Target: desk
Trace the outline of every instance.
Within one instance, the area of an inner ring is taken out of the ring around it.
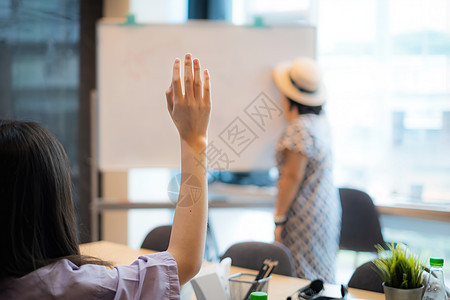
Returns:
[[[126,246],[114,243],[103,241],[96,242],[90,243],[80,245],[81,253],[87,255],[94,256],[111,262],[118,265],[124,265],[131,264],[140,255],[152,253],[152,251],[141,249],[132,249]],[[269,299],[273,300],[286,299],[286,296],[292,293],[301,287],[307,285],[308,281],[303,279],[273,274],[269,286]],[[357,298],[379,300],[385,299],[383,294],[377,293],[354,289],[349,289],[349,293],[353,298]],[[325,285],[325,295],[339,295],[340,286],[330,285]],[[238,272],[255,273],[257,271],[235,267],[231,267],[231,275]]]

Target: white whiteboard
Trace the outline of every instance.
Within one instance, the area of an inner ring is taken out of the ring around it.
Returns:
[[[172,63],[176,57],[182,58],[187,51],[200,59],[202,66],[210,71],[213,103],[209,134],[209,166],[216,169],[245,170],[265,169],[274,166],[274,148],[276,140],[284,125],[279,94],[271,78],[271,70],[278,62],[291,60],[299,55],[315,58],[316,44],[316,31],[314,27],[297,25],[265,28],[251,28],[210,21],[194,21],[179,25],[149,25],[128,27],[102,20],[97,26],[98,76],[97,83],[99,102],[99,168],[104,171],[147,167],[180,168],[180,157],[178,135],[167,111],[164,92],[170,84]]]

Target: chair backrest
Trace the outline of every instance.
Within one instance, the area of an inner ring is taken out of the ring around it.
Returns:
[[[348,283],[348,288],[355,288],[370,291],[376,292],[383,293],[382,280],[375,270],[375,266],[371,260],[358,267],[354,272]]]
[[[290,276],[295,276],[295,269],[292,255],[289,249],[285,246],[276,242],[272,244],[260,242],[241,242],[233,245],[227,250],[221,258],[230,257],[232,260],[232,266],[247,268],[255,270],[259,270],[265,259],[277,260],[278,264],[273,273]]]
[[[382,235],[378,212],[370,196],[366,193],[360,190],[345,188],[340,188],[339,191],[342,208],[342,221],[340,239],[340,249],[357,251],[376,252],[374,245],[379,244],[384,247],[385,243]]]
[[[170,225],[163,225],[165,226],[160,226],[155,228],[148,233],[141,246],[141,248],[143,248],[156,251],[166,251],[168,247],[170,239],[171,232],[172,226]]]

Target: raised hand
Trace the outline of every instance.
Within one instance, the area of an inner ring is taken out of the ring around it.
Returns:
[[[204,83],[201,79],[200,63],[198,59],[192,60],[191,54],[186,54],[184,65],[184,79],[180,74],[181,62],[178,58],[174,61],[172,82],[166,93],[168,111],[180,135],[181,161],[181,176],[180,189],[186,188],[190,190],[195,189],[196,200],[187,205],[176,205],[169,246],[167,251],[172,254],[177,263],[179,280],[181,285],[193,278],[200,270],[203,258],[206,235],[208,205],[207,174],[207,162],[206,158],[207,142],[207,130],[210,117],[211,103],[209,74],[205,69],[203,73]],[[184,80],[184,95],[182,89],[181,80]],[[183,194],[179,194],[178,204]]]
[[[167,104],[169,113],[180,135],[180,138],[186,142],[192,147],[200,144],[204,145],[207,139],[207,131],[209,122],[211,106],[210,86],[209,73],[205,69],[203,73],[204,81],[202,85],[200,61],[197,59],[192,60],[191,54],[186,54],[184,64],[184,95],[182,90],[180,68],[181,70],[181,62],[178,58],[174,61],[173,70],[172,82],[166,93]]]

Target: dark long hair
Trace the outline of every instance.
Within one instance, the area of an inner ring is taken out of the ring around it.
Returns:
[[[8,121],[0,120],[0,242],[0,281],[8,277],[19,277],[64,257],[79,265],[92,262],[89,258],[85,259],[80,254],[76,235],[69,163],[65,152],[59,141],[50,133],[38,124],[30,122]]]
[[[288,99],[289,103],[289,109],[292,110],[293,108],[297,109],[297,110],[300,115],[303,114],[314,114],[319,115],[322,111],[322,105],[318,106],[310,106],[304,105],[300,103],[296,102],[291,99],[287,97],[286,98]]]

